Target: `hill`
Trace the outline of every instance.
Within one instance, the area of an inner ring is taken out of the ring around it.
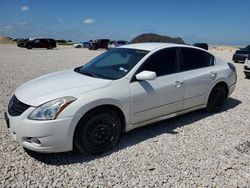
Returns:
[[[150,42],[165,42],[170,43],[185,44],[185,42],[180,37],[174,38],[167,36],[160,35],[151,33],[146,33],[148,34],[142,34],[138,36],[131,40],[131,43],[135,43]]]
[[[9,38],[10,37],[1,36],[0,37],[0,44],[14,44],[16,43]]]

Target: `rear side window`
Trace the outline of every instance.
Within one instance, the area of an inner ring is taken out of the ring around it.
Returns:
[[[210,54],[200,50],[189,48],[181,48],[182,62],[180,67],[181,69],[181,71],[185,71],[195,69],[207,67],[215,65],[214,64],[214,57]]]
[[[47,42],[54,43],[55,43],[55,40],[51,39],[46,39],[49,41]]]
[[[148,58],[140,70],[141,71],[145,70],[148,71],[152,71],[156,73],[157,77],[166,75],[170,74],[175,73],[178,71],[177,53],[177,49],[175,48],[168,48],[170,49],[165,49],[157,52]]]
[[[39,40],[44,43],[47,43],[47,41],[48,40],[44,39]]]

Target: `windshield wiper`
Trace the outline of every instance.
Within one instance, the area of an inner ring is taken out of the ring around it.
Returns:
[[[97,76],[97,75],[90,72],[84,71],[80,71],[80,68],[82,67],[77,67],[79,68],[75,68],[74,71],[81,74],[92,77],[97,78],[99,78],[99,76]]]
[[[80,72],[83,74],[87,76],[96,77],[94,78],[98,77],[94,74],[89,72]]]

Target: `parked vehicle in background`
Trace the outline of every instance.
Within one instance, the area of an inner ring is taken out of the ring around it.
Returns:
[[[244,68],[244,72],[245,76],[249,78],[250,76],[250,54],[247,59],[246,57]]]
[[[141,126],[183,114],[192,111],[205,108],[210,112],[218,112],[234,90],[237,78],[235,66],[216,57],[207,51],[192,46],[166,43],[141,43],[121,46],[107,51],[82,66],[72,69],[49,74],[30,81],[19,87],[10,101],[5,116],[11,135],[23,147],[39,152],[61,152],[71,150],[75,147],[84,153],[93,154],[100,154],[110,149],[118,143],[121,131],[126,132]]]
[[[90,44],[89,42],[83,42],[82,45],[84,48],[88,48]]]
[[[108,42],[111,40],[107,39],[99,39],[92,41],[91,39],[89,42],[89,50],[96,50],[100,48],[108,49]]]
[[[246,58],[249,57],[250,53],[250,45],[249,45],[244,48],[236,51],[234,54],[232,59],[235,63],[240,62],[245,62]]]
[[[108,45],[108,49],[116,48],[117,47],[128,44],[128,43],[129,42],[125,41],[119,40],[121,41],[109,41]]]
[[[89,46],[89,42],[81,42],[79,43],[73,44],[73,47],[78,48],[88,48]]]
[[[39,48],[43,48],[52,49],[56,47],[56,41],[54,39],[44,38],[36,38],[34,39],[25,41],[23,45],[23,47],[28,48],[26,49]]]
[[[209,48],[207,43],[195,43],[192,45],[203,49],[208,50]]]
[[[18,48],[19,47],[23,47],[21,48],[25,47],[25,43],[29,40],[31,39],[21,39],[17,40],[19,39],[16,40]]]
[[[81,43],[77,43],[73,44],[73,47],[76,48],[82,48],[83,46],[83,44]]]

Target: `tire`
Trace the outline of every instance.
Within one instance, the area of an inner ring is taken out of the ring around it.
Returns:
[[[250,72],[244,72],[246,78],[250,78]]]
[[[32,49],[32,47],[33,46],[29,45],[28,44],[27,49]]]
[[[52,49],[54,48],[50,45],[46,48],[48,49]]]
[[[98,108],[100,109],[93,110],[80,120],[75,131],[74,140],[74,144],[79,151],[85,154],[94,155],[101,154],[113,148],[118,143],[121,131],[121,121],[118,115],[114,111],[107,108]]]
[[[89,46],[88,49],[91,50],[92,50],[92,46]]]
[[[226,88],[222,85],[218,85],[214,87],[211,92],[209,96],[209,97],[206,109],[209,112],[219,112],[223,106],[227,98],[227,92]]]

